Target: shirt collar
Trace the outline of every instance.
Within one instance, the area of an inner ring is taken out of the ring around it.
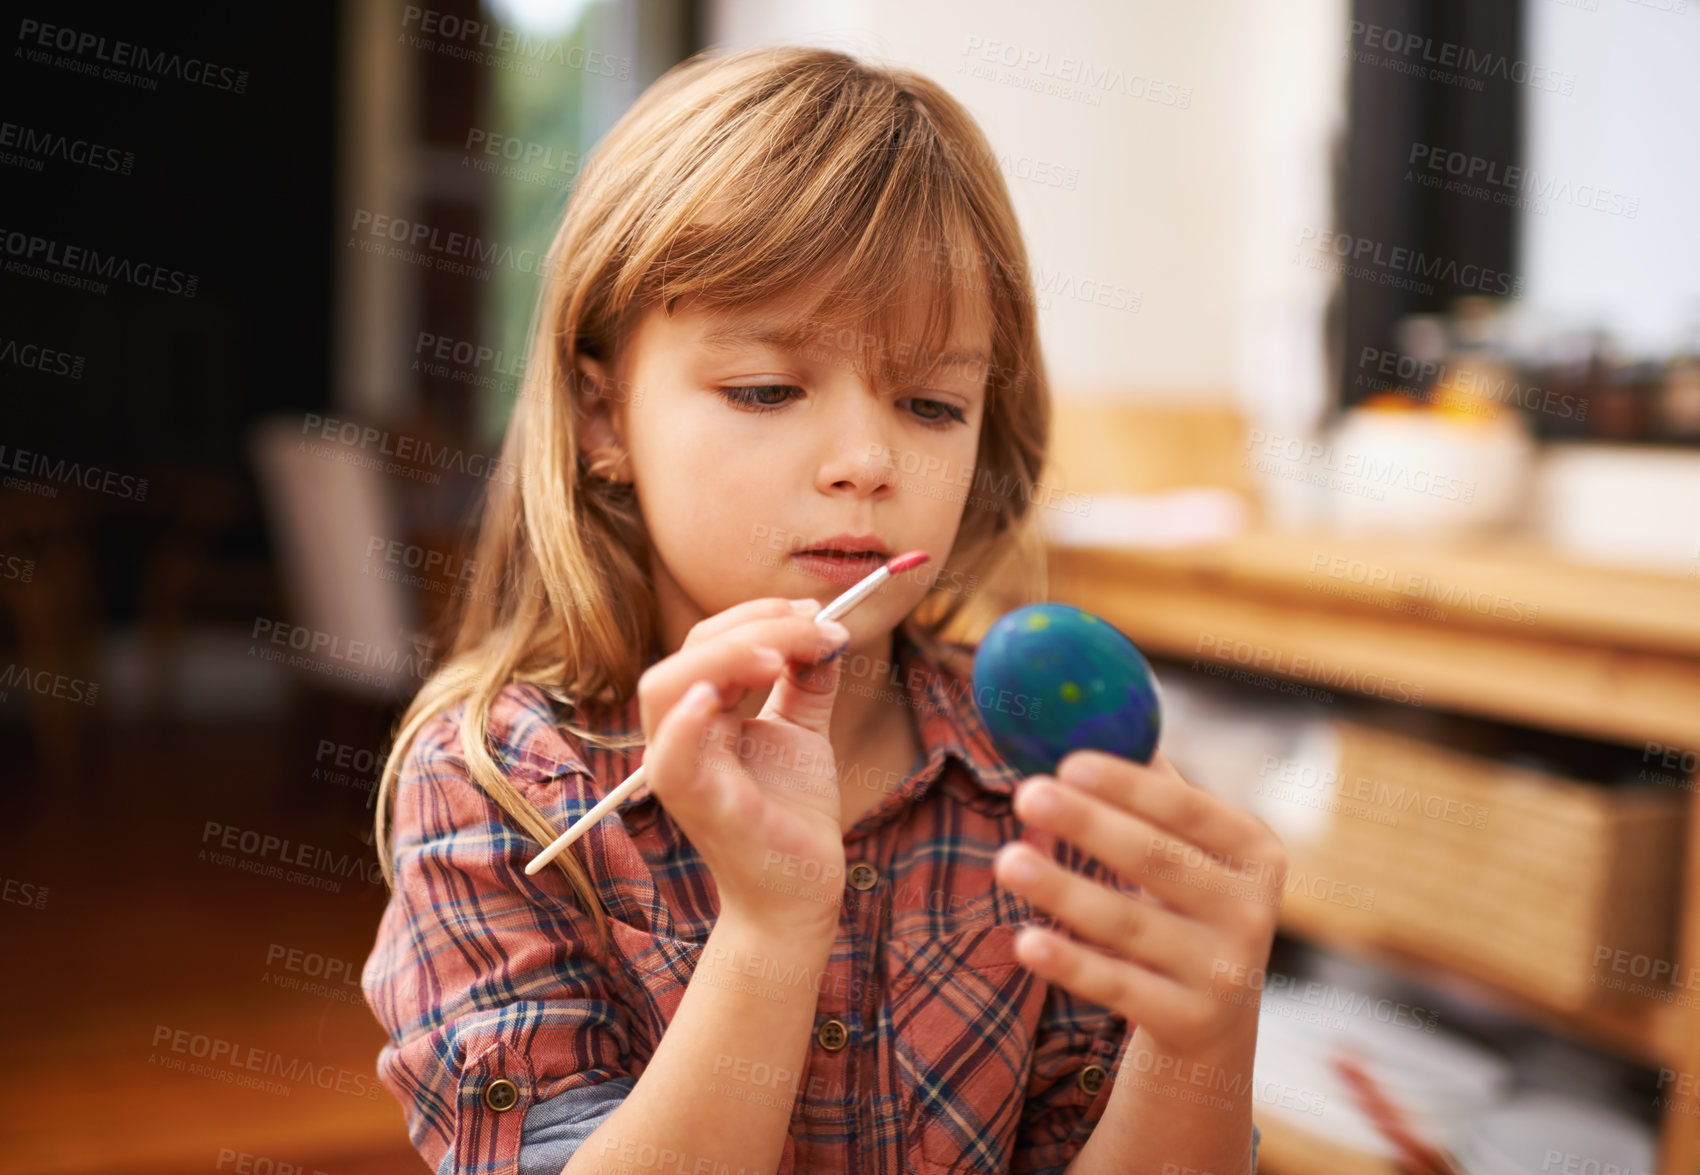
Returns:
[[[974,701],[972,679],[973,644],[940,641],[910,617],[894,630],[893,651],[896,665],[892,685],[903,688],[914,716],[925,757],[922,775],[930,779],[942,773],[946,757],[954,757],[962,766],[967,779],[983,791],[1007,798],[1023,775],[997,752]],[[616,711],[610,730],[640,732],[641,716],[635,695]],[[612,754],[622,781],[642,762],[642,747]],[[653,798],[650,788],[644,783],[613,809],[621,814]],[[658,652],[650,655],[646,668],[661,658]],[[946,657],[958,668],[946,667]]]
[[[927,761],[927,773],[931,773],[947,754],[955,757],[966,769],[967,777],[984,791],[1008,797],[1022,774],[997,752],[974,701],[972,671],[975,646],[961,642],[948,642],[935,637],[912,619],[906,619],[894,633],[894,650],[900,676],[915,714]],[[947,658],[956,668],[946,665]]]

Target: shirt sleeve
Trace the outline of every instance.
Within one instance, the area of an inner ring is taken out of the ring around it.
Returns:
[[[536,1103],[525,1115],[519,1159],[519,1175],[558,1175],[577,1150],[626,1098],[635,1083],[628,1078],[615,1078],[597,1084],[581,1086]]]
[[[1057,984],[1050,984],[1036,1029],[1033,1062],[1011,1158],[1010,1175],[1059,1175],[1085,1144],[1107,1107],[1132,1029],[1124,1015],[1085,1000]],[[1049,833],[1031,829],[1023,835],[1042,851],[1048,851],[1062,868],[1101,884],[1108,883],[1122,893],[1137,894],[1138,887],[1115,874],[1076,846]],[[1055,932],[1060,925],[1053,918],[1043,921]]]
[[[393,831],[395,884],[362,978],[367,1002],[391,1037],[378,1056],[379,1076],[401,1105],[413,1145],[439,1175],[519,1175],[523,1144],[535,1136],[543,1146],[595,1113],[623,1079],[631,1089],[629,1033],[610,976],[596,957],[593,923],[573,902],[564,876],[527,878],[522,869],[537,847],[472,780],[461,758],[455,726],[439,720],[420,730],[395,782]],[[595,1088],[598,1105],[560,1095]],[[583,771],[582,762],[564,761],[552,772]],[[534,778],[517,781],[541,800]]]
[[[1107,1105],[1118,1062],[1127,1038],[1126,1018],[1083,1000],[1058,984],[1050,984],[1036,1032],[1033,1062],[1011,1156],[1010,1175],[1059,1175],[1084,1145]],[[1091,1064],[1103,1070],[1102,1086],[1089,1093],[1090,1083],[1082,1080]]]
[[[1053,984],[1042,1017],[1027,1098],[1018,1126],[1010,1167],[1010,1175],[1060,1175],[1082,1148],[1104,1113],[1126,1052],[1129,1034],[1125,1018],[1071,996]],[[1088,1096],[1078,1081],[1087,1064],[1098,1064],[1107,1070],[1096,1096]],[[1252,1173],[1256,1173],[1260,1130],[1252,1123]],[[1096,1034],[1091,1030],[1095,1021],[1101,1025]]]

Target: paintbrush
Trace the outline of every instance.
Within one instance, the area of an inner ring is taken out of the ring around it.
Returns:
[[[920,566],[930,559],[926,551],[917,549],[890,559],[825,606],[812,618],[817,624],[839,620],[875,592],[881,585],[894,576]],[[534,875],[643,784],[646,766],[640,765],[629,777],[581,817],[526,865],[525,874]]]

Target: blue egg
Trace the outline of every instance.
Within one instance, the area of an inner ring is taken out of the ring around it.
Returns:
[[[1134,644],[1114,626],[1087,611],[1060,603],[1040,603],[1013,610],[994,622],[977,649],[973,675],[974,698],[984,723],[1003,757],[1025,774],[1054,774],[1058,762],[1074,749],[1097,749],[1147,765],[1155,751],[1160,735],[1160,700],[1152,668]]]

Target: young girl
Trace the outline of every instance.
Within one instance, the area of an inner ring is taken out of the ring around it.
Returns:
[[[447,657],[404,716],[381,783],[377,843],[393,892],[363,977],[366,997],[392,1038],[377,1060],[421,1154],[438,1172],[1193,1172],[1244,1173],[1256,1164],[1250,1095],[1258,987],[1273,933],[1283,858],[1267,826],[1184,782],[1160,755],[1150,768],[1097,752],[1075,753],[1054,778],[1024,780],[994,752],[970,694],[973,645],[946,637],[978,592],[996,589],[999,608],[1043,598],[1043,557],[1032,503],[1045,452],[1050,407],[1023,244],[989,144],[960,105],[929,79],[818,49],[699,55],[660,78],[613,129],[573,194],[551,252],[534,345],[503,451],[520,476],[490,485],[476,560],[502,573],[502,593],[466,602]],[[931,555],[837,624],[814,623],[818,609],[889,556],[915,548]],[[524,864],[642,763],[647,783],[534,878]]]

